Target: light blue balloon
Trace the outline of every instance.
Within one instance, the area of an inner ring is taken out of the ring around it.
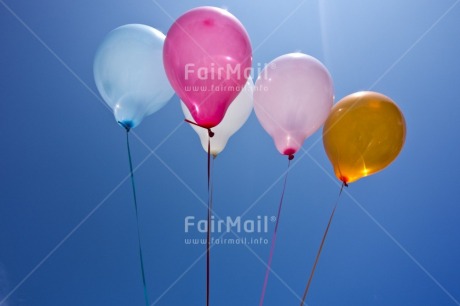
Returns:
[[[138,24],[128,24],[112,30],[105,38],[99,47],[95,57],[93,69],[95,82],[100,93],[105,102],[112,108],[116,121],[126,128],[133,128],[140,124],[143,118],[155,112],[164,106],[170,99],[174,93],[166,75],[163,64],[163,47],[165,35],[159,31],[149,26]]]

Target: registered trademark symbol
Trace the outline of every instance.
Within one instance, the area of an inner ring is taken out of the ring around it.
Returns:
[[[276,220],[276,218],[277,217],[274,216],[270,217],[270,221],[273,222],[277,221]]]

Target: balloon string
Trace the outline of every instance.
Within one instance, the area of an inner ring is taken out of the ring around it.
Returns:
[[[320,245],[316,256],[315,261],[310,274],[309,279],[304,292],[300,306],[304,306],[305,302],[308,292],[310,286],[319,260],[328,232],[338,204],[341,195],[343,190],[344,186],[348,187],[349,186],[345,183],[347,182],[342,182],[341,188],[333,209],[331,214],[326,228]]]
[[[126,134],[127,148],[129,161],[131,181],[132,188],[133,194],[134,204],[136,219],[137,232],[139,251],[140,262],[142,278],[144,293],[145,302],[147,306],[149,306],[149,300],[147,290],[144,263],[143,256],[142,247],[140,235],[140,231],[139,218],[137,200],[135,185],[133,168],[132,164],[132,160],[129,141],[129,135],[130,127],[120,122],[118,123],[123,126],[126,130]]]
[[[211,232],[210,228],[211,226],[212,204],[211,178],[211,137],[211,133],[208,138],[207,166],[208,184],[208,200],[207,223],[207,233],[206,256],[206,305],[209,306],[210,304],[210,244]]]
[[[278,209],[275,227],[272,237],[270,249],[268,262],[266,267],[266,271],[264,281],[260,298],[259,306],[262,306],[264,302],[264,299],[268,282],[269,275],[271,271],[271,266],[275,247],[277,235],[278,228],[281,212],[284,197],[286,186],[289,169],[291,161],[294,158],[292,154],[289,157],[287,170],[284,178],[284,182],[281,196],[279,204]]]
[[[188,119],[184,119],[187,123],[206,129],[208,133],[207,162],[207,176],[208,198],[207,223],[207,228],[206,232],[207,236],[206,243],[206,305],[209,306],[210,304],[210,251],[211,233],[210,226],[211,228],[212,210],[212,200],[213,190],[211,178],[211,139],[214,135],[210,128],[205,127],[198,124]]]

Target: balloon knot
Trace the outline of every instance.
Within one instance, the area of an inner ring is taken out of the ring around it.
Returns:
[[[294,155],[292,154],[291,153],[288,157],[288,160],[293,160],[294,159]]]
[[[348,188],[348,181],[349,181],[348,177],[344,176],[345,175],[340,175],[339,181],[340,180],[346,188],[347,186]]]
[[[183,120],[188,123],[208,130],[208,134],[211,139],[214,135],[214,132],[211,131],[211,128],[206,127],[196,123],[190,120],[186,119]]]
[[[126,129],[126,132],[129,132],[131,128],[131,127],[130,125],[120,121],[118,121],[118,125],[119,124]]]

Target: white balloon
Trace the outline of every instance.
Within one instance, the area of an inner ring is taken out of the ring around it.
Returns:
[[[245,85],[239,94],[230,105],[222,121],[216,127],[212,128],[214,135],[211,139],[211,153],[214,157],[224,150],[225,147],[229,138],[242,127],[249,117],[253,109],[253,100],[254,84],[251,77],[249,77]],[[199,137],[203,148],[207,153],[208,149],[208,132],[206,129],[190,124]],[[194,122],[193,118],[185,104],[181,101],[182,110],[186,118],[191,121]]]

